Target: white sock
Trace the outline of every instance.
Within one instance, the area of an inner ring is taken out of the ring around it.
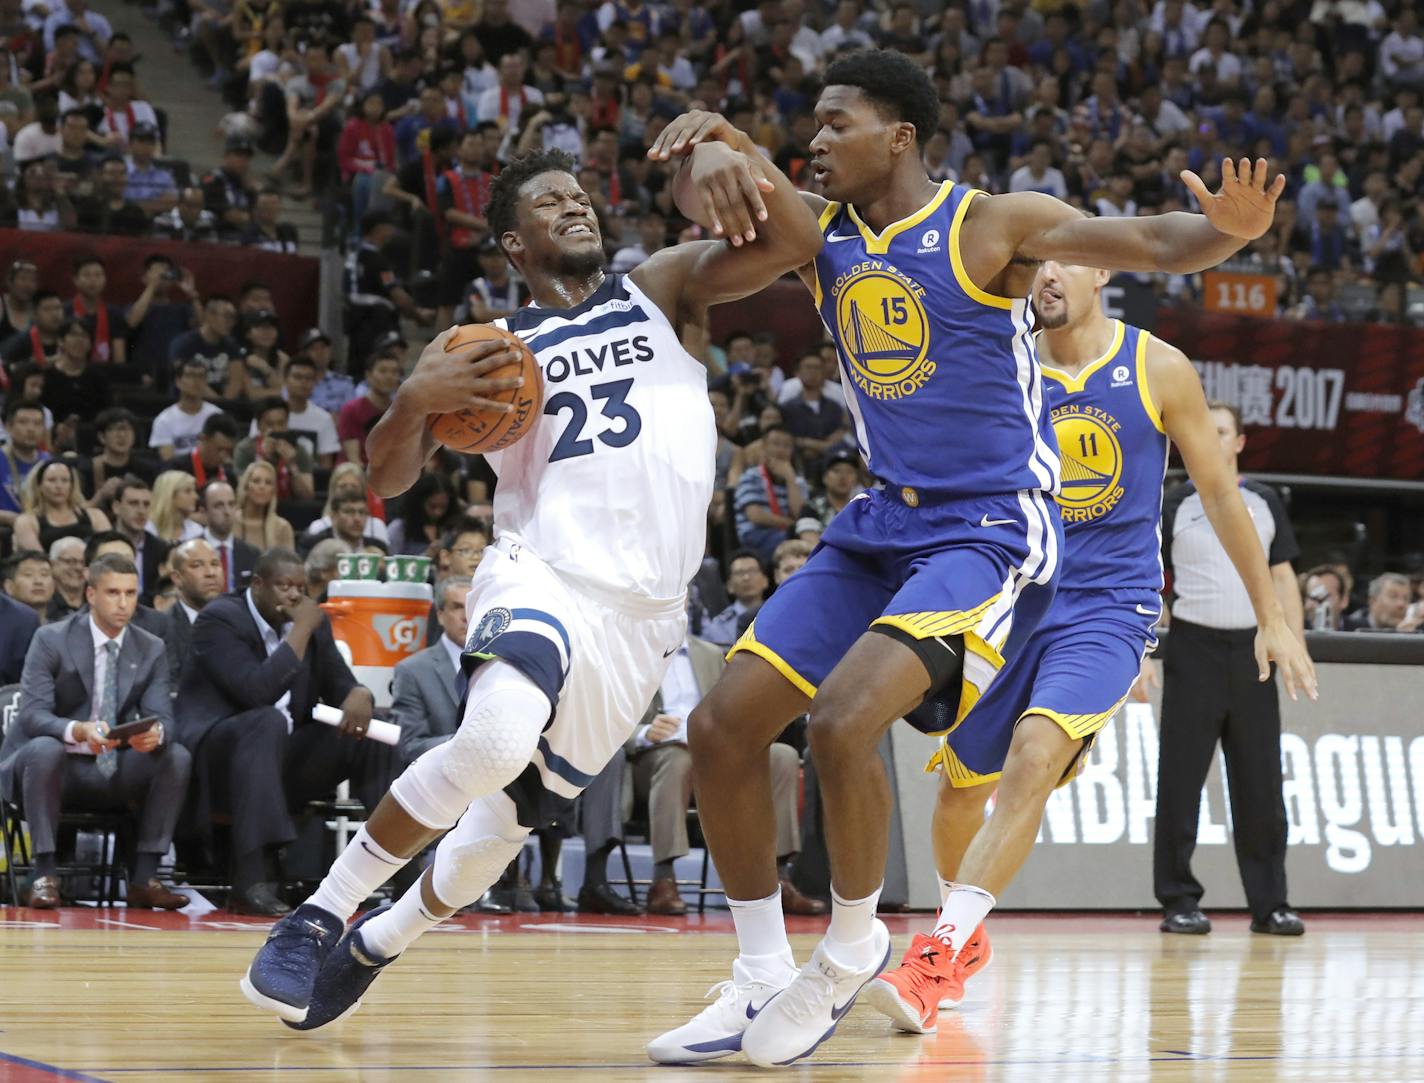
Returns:
[[[940,895],[942,908],[947,901],[950,892],[956,886],[954,882],[945,880],[943,877],[937,875],[937,879]]]
[[[425,907],[422,897],[423,877],[405,891],[390,909],[378,915],[360,927],[360,935],[369,951],[387,959],[392,958],[402,952],[421,935],[445,919],[431,914]]]
[[[758,900],[736,900],[729,897],[727,902],[731,910],[738,941],[740,957],[752,970],[760,972],[775,967],[767,965],[773,960],[784,960],[794,966],[791,948],[787,937],[781,899],[780,887],[770,895]]]
[[[972,885],[955,883],[949,885],[949,891],[940,913],[933,935],[942,941],[955,953],[962,947],[996,904],[995,898],[985,890]]]
[[[343,852],[333,864],[316,891],[306,902],[333,914],[346,922],[368,896],[411,860],[392,855],[372,839],[364,823]]]
[[[832,887],[832,910],[827,939],[832,942],[832,951],[835,959],[854,965],[869,965],[877,960],[869,957],[874,953],[873,933],[878,900],[883,889],[883,883],[869,895],[859,900],[845,900]]]

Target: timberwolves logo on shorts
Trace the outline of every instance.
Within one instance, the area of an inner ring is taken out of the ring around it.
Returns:
[[[837,328],[842,348],[850,361],[854,382],[871,398],[898,399],[912,395],[929,380],[936,370],[935,362],[926,358],[929,344],[928,321],[921,300],[925,290],[879,260],[868,260],[853,267],[835,282]]]
[[[1120,484],[1123,463],[1121,446],[1116,435],[1121,426],[1111,415],[1096,407],[1085,407],[1071,404],[1054,409],[1053,419],[1062,465],[1061,489],[1057,498],[1065,524],[1094,521],[1108,514],[1122,498],[1124,491]]]
[[[489,610],[474,629],[469,637],[465,654],[481,654],[502,634],[507,630],[512,620],[512,613],[508,608],[498,607]]]

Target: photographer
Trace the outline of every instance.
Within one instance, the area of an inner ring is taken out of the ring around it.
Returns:
[[[515,156],[521,156],[536,150],[560,150],[581,161],[584,156],[584,138],[579,119],[570,112],[566,96],[562,93],[551,93],[546,97],[543,108],[531,115],[520,134],[515,149]]]
[[[234,467],[239,477],[251,463],[260,459],[269,462],[277,472],[277,499],[312,499],[315,491],[313,454],[306,442],[289,429],[290,414],[288,404],[275,396],[258,401],[256,420],[258,433],[239,442],[234,450]]]

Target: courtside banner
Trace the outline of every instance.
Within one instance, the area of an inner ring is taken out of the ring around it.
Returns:
[[[1419,698],[1420,668],[1416,665],[1318,661],[1320,700],[1293,702],[1282,695],[1282,762],[1288,834],[1287,867],[1290,901],[1300,907],[1359,908],[1424,907],[1424,709]],[[1127,705],[1100,734],[1080,777],[1051,796],[1034,850],[1016,881],[999,898],[1002,907],[1024,909],[1153,909],[1152,852],[1158,761],[1157,703]],[[898,724],[894,729],[895,761],[912,906],[931,908],[939,903],[929,833],[937,779],[922,773],[934,742]],[[1205,888],[1203,908],[1245,906],[1232,845],[1231,807],[1223,784],[1224,766],[1220,752],[1203,792],[1193,872]]]
[[[1202,378],[1208,398],[1230,402],[1241,408],[1249,440],[1239,462],[1244,473],[1279,473],[1424,482],[1424,330],[1383,325],[1300,322],[1180,309],[1161,309],[1155,334],[1186,352]]]

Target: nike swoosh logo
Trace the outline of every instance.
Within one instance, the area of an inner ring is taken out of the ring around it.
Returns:
[[[1008,525],[1016,522],[1012,519],[997,519],[991,520],[986,514],[982,517],[979,525],[982,527],[990,527],[1000,525]]]
[[[762,1009],[754,1009],[749,1001],[746,1010],[746,1017],[749,1021],[755,1019],[760,1013]],[[764,1003],[763,1008],[764,1010],[765,1005]]]
[[[1135,606],[1137,612],[1142,615],[1157,618],[1161,612],[1146,608],[1139,604]]]
[[[854,240],[855,237],[848,235],[831,235],[826,238],[829,243],[837,243]]]
[[[668,650],[663,653],[663,658],[667,658],[672,656],[676,652],[677,648],[675,647]]]
[[[855,997],[853,996],[849,1001],[842,1006],[832,1008],[831,1017],[833,1021],[839,1021],[850,1009],[854,1005]]]
[[[373,852],[365,840],[361,838],[360,843],[363,850],[384,863],[399,866],[402,864],[397,861],[393,862]]]

